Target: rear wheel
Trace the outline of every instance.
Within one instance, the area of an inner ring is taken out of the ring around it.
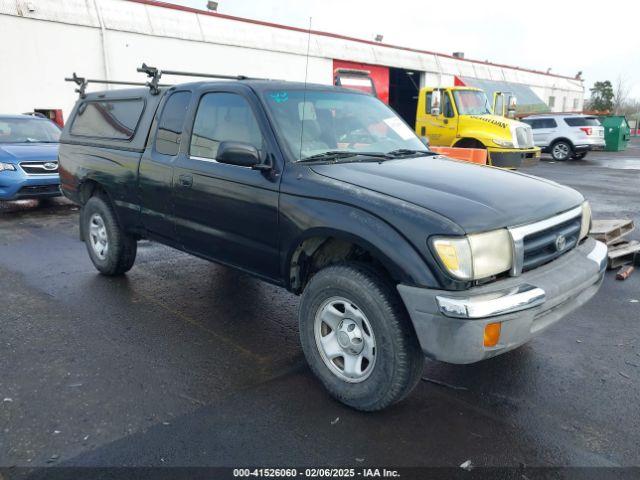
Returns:
[[[572,147],[567,141],[561,140],[554,143],[551,148],[551,154],[553,159],[557,161],[565,161],[571,157],[573,153]]]
[[[120,275],[131,269],[135,261],[137,250],[137,241],[120,227],[110,202],[101,196],[94,196],[89,199],[82,209],[81,220],[82,234],[90,257],[97,270],[104,275]]]
[[[355,264],[344,264],[326,267],[313,276],[303,293],[299,310],[300,336],[305,356],[312,370],[333,397],[354,408],[366,411],[379,410],[399,401],[409,394],[419,380],[423,368],[424,358],[406,311],[393,285],[379,272],[365,265]]]

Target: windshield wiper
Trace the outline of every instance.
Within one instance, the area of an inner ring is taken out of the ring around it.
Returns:
[[[41,140],[33,138],[28,137],[23,141],[15,142],[18,143],[59,143],[58,141],[50,140]]]
[[[419,150],[405,149],[401,148],[387,152],[387,156],[391,158],[399,158],[407,156],[420,154],[423,155],[431,155],[434,153],[427,150]]]
[[[434,155],[434,153],[427,150],[397,149],[387,153],[381,152],[367,152],[345,151],[337,150],[324,152],[300,159],[298,162],[307,162],[327,160],[336,162],[341,159],[351,158],[357,156],[361,156],[374,158],[377,160],[390,160],[402,158],[415,155]]]
[[[378,158],[393,158],[388,156],[382,152],[366,152],[344,151],[337,150],[335,151],[329,151],[317,154],[302,158],[297,162],[308,162],[313,161],[332,160],[336,161],[340,159],[350,158],[357,156],[366,156]]]

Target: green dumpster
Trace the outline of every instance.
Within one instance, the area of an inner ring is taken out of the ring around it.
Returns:
[[[605,130],[605,151],[621,151],[625,150],[630,139],[630,128],[625,116],[607,116],[599,118]]]

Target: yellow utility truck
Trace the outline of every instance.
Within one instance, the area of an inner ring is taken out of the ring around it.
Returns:
[[[427,87],[420,90],[418,101],[416,120],[416,134],[428,138],[430,145],[449,147],[486,149],[488,154],[487,164],[505,168],[514,168],[535,163],[540,155],[540,148],[534,146],[532,131],[530,125],[508,118],[515,113],[515,98],[509,94],[498,94],[494,96],[494,103],[500,114],[495,115],[484,92],[476,87]]]

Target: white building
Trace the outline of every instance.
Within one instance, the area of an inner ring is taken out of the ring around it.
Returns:
[[[415,84],[444,86],[461,83],[499,89],[510,88],[516,91],[521,105],[524,95],[536,109],[545,103],[554,111],[580,111],[583,107],[584,88],[583,80],[519,68],[470,60],[421,50],[390,45],[323,32],[306,30],[166,4],[152,0],[0,0],[0,64],[2,71],[0,90],[0,114],[61,109],[66,118],[77,97],[73,85],[63,80],[74,72],[88,78],[135,81],[145,81],[144,75],[135,72],[142,62],[165,69],[263,77],[302,81],[306,72],[310,82],[332,84],[336,67],[354,66],[371,71],[379,96],[401,111],[399,102],[411,102],[415,94]]]

